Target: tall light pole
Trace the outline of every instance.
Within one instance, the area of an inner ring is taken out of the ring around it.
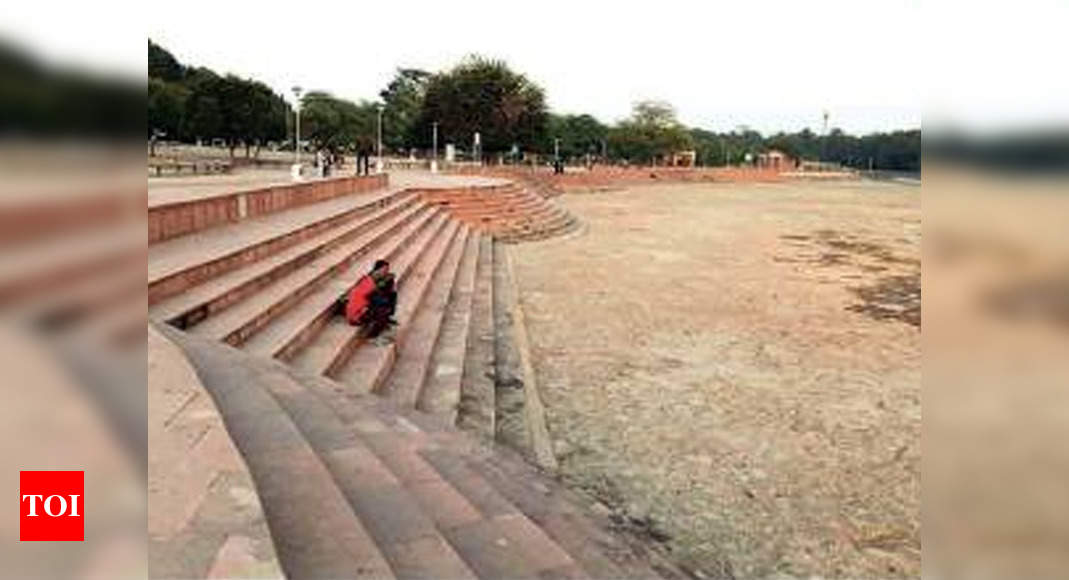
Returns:
[[[302,88],[296,85],[292,87],[292,91],[295,97],[295,158],[293,166],[291,168],[291,175],[294,180],[300,180],[301,176],[300,151],[300,111],[301,105],[300,96],[302,92]]]
[[[432,122],[432,148],[433,154],[431,164],[431,172],[435,174],[438,170],[437,163],[437,148],[438,122]]]
[[[384,105],[378,105],[378,118],[377,141],[377,150],[376,173],[383,173],[384,166],[382,154],[382,125]]]
[[[823,137],[821,140],[821,154],[820,162],[823,163],[827,156],[827,151],[826,153],[827,146],[829,115],[829,111],[825,110],[823,112]]]

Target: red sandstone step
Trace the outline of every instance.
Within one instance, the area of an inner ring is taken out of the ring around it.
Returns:
[[[238,268],[200,284],[178,295],[163,300],[150,308],[150,317],[165,321],[179,328],[189,328],[205,318],[251,295],[264,286],[286,275],[319,256],[353,239],[357,236],[412,207],[417,201],[411,196],[400,200],[372,213],[366,214],[345,225],[334,228],[251,264]]]
[[[229,270],[274,254],[288,247],[408,196],[396,189],[381,193],[350,195],[241,221],[153,244],[149,247],[148,266],[149,299],[152,304]]]
[[[470,222],[476,222],[490,220],[514,219],[520,217],[531,215],[536,215],[544,212],[543,208],[519,208],[511,207],[491,208],[474,208],[461,210],[455,209],[449,210],[453,217]]]
[[[136,304],[138,300],[143,302],[145,294],[144,279],[138,266],[143,263],[143,253],[139,259],[135,254],[113,268],[100,272],[96,275],[50,285],[34,292],[18,305],[17,318],[37,328],[53,330],[77,324],[99,312],[115,306]]]
[[[504,207],[485,212],[477,211],[473,207],[472,211],[464,211],[458,212],[462,215],[469,215],[473,217],[480,217],[484,215],[491,217],[499,216],[503,217],[516,215],[520,216],[531,215],[538,215],[553,212],[560,211],[560,207],[539,198],[534,202]]]
[[[414,415],[400,415],[387,405],[368,404],[367,398],[345,394],[346,389],[330,387],[329,380],[320,379],[307,388],[323,403],[318,406],[303,394],[281,394],[282,403],[305,432],[313,448],[326,450],[320,455],[398,576],[432,578],[476,575],[481,578],[588,578],[574,557],[474,467],[473,459],[486,454],[458,431]],[[538,494],[523,501],[533,513],[563,512],[579,519],[582,513],[569,505],[560,505],[559,490],[554,490],[556,502],[546,505],[538,503],[546,488],[528,488]],[[427,543],[419,563],[407,559],[414,537]],[[586,522],[567,521],[556,527],[570,533]],[[618,572],[604,577],[625,577],[609,563],[597,569]],[[502,462],[523,461],[517,455],[505,453]],[[461,558],[465,568],[459,568],[453,554]],[[583,546],[582,551],[597,550],[597,545]],[[585,553],[582,562],[593,561]],[[654,577],[653,573],[633,577]]]
[[[240,345],[269,322],[302,300],[303,297],[315,291],[333,277],[349,270],[355,261],[389,240],[396,238],[396,232],[410,230],[419,226],[420,220],[432,216],[425,206],[417,205],[354,240],[319,257],[283,278],[261,289],[253,299],[236,304],[190,329],[193,333],[225,341],[233,345]]]
[[[466,199],[505,198],[520,196],[525,193],[524,189],[513,186],[506,186],[500,189],[490,187],[463,189],[456,189],[434,190],[422,189],[418,191],[427,199],[443,200]]]
[[[323,322],[322,327],[314,336],[309,336],[302,348],[291,348],[288,352],[287,360],[293,365],[315,374],[326,374],[342,350],[353,338],[358,329],[350,325],[343,316],[333,315]],[[392,270],[396,276],[396,284],[400,298],[409,298],[401,294],[405,283],[411,276],[416,258],[432,242],[436,235],[450,220],[443,214],[417,236],[413,236],[395,256],[390,257]],[[350,282],[355,284],[356,280]]]
[[[570,219],[571,216],[564,213],[560,210],[549,210],[536,214],[509,216],[505,215],[497,216],[491,216],[480,219],[476,223],[481,226],[491,229],[491,231],[498,231],[513,228],[539,228],[546,224],[554,224],[563,219]]]
[[[396,358],[397,348],[404,343],[414,314],[419,307],[431,281],[460,226],[459,222],[451,219],[449,225],[418,258],[409,285],[401,289],[397,313],[399,324],[395,329],[393,342],[383,346],[363,342],[355,336],[339,352],[327,370],[327,375],[361,392],[378,390]]]
[[[340,267],[320,275],[321,282],[293,299],[296,304],[278,316],[267,320],[257,331],[242,344],[242,348],[259,355],[287,360],[317,334],[333,315],[334,304],[339,297],[348,292],[362,274],[369,270],[374,261],[381,258],[391,259],[402,252],[408,242],[442,217],[439,212],[426,206],[420,206],[414,218],[401,227],[385,231],[355,259]],[[317,269],[310,268],[311,275],[316,275]]]
[[[487,203],[503,203],[521,201],[529,197],[536,197],[523,190],[518,189],[514,190],[497,192],[454,192],[428,193],[422,194],[425,200],[448,204]]]
[[[181,346],[219,409],[229,434],[240,451],[254,479],[281,565],[288,576],[294,578],[394,578],[391,568],[337,486],[329,470],[287,413],[269,392],[300,394],[304,389],[283,373],[263,366],[240,352],[214,342],[196,338],[175,330],[163,329],[169,338]]]
[[[428,425],[425,429],[433,441],[424,448],[454,451],[463,458],[463,465],[485,481],[503,500],[511,503],[542,531],[550,540],[569,554],[584,572],[595,578],[682,578],[686,577],[661,555],[651,551],[644,546],[633,548],[622,538],[610,532],[615,526],[607,509],[601,505],[594,511],[596,500],[582,496],[563,487],[552,477],[526,462],[517,452],[502,446],[495,446],[493,454],[464,452],[466,442],[462,433]],[[413,416],[420,426],[427,425]]]
[[[430,282],[430,286],[421,304],[410,321],[404,342],[397,345],[397,359],[381,391],[390,398],[406,406],[414,408],[421,395],[433,350],[441,330],[444,316],[470,234],[467,226],[460,226],[460,230],[446,254],[441,265]]]
[[[444,535],[480,578],[535,577],[542,575],[553,577],[584,578],[588,576],[577,566],[573,558],[513,504],[476,472],[468,467],[463,457],[446,448],[420,450],[420,454],[444,480],[470,502],[483,517],[471,523],[445,530]]]
[[[493,440],[495,431],[493,374],[494,368],[494,332],[492,314],[492,237],[481,234],[479,248],[466,349],[460,383],[460,401],[457,421],[459,425],[482,436],[488,440]]]
[[[452,427],[452,422],[410,410],[399,413],[389,401],[374,402],[320,375],[301,380],[372,453],[369,457],[348,436],[323,433],[323,426],[335,424],[321,412],[299,411],[327,446],[344,446],[345,451],[334,457],[323,456],[363,522],[386,522],[368,528],[399,577],[453,577],[455,562],[437,539],[428,540],[419,563],[408,562],[402,555],[411,555],[409,543],[389,541],[392,536],[426,530],[426,520],[410,508],[416,506],[434,522],[436,530],[472,572],[483,578],[516,577],[568,578],[572,577],[623,578],[683,577],[672,565],[643,546],[632,548],[624,539],[611,533],[614,526],[606,511],[591,512],[592,502],[561,487],[559,483],[525,462],[520,455],[499,445],[489,449]],[[311,404],[306,401],[296,406],[303,410]]]
[[[478,260],[481,235],[473,230],[466,244],[454,285],[451,292],[438,337],[431,354],[422,389],[416,405],[419,410],[448,417],[451,424],[455,422],[460,396],[460,385],[470,325],[472,302],[475,290],[476,265]]]
[[[502,231],[506,232],[510,229],[536,229],[543,230],[550,229],[568,222],[574,221],[575,218],[562,209],[550,215],[545,216],[541,219],[522,218],[510,221],[503,220],[501,223],[491,223],[491,227],[496,227]]]
[[[495,239],[507,243],[532,242],[541,241],[555,237],[563,236],[572,232],[579,228],[579,223],[573,221],[555,227],[549,230],[540,231],[534,230],[526,232],[516,232],[504,234],[495,234]]]
[[[97,277],[104,271],[117,272],[144,259],[144,231],[135,224],[124,223],[111,228],[82,232],[77,237],[65,236],[53,237],[36,242],[12,245],[4,248],[0,255],[0,309],[52,289],[58,285],[68,285]]]
[[[436,513],[423,507],[418,499],[430,493],[443,497],[445,482],[417,454],[403,432],[388,430],[379,431],[365,421],[355,426],[344,423],[325,397],[298,383],[266,382],[266,388],[285,411],[331,474],[332,479],[395,573],[400,578],[476,578],[438,531]],[[380,454],[385,453],[381,460],[372,447]],[[465,501],[454,492],[455,499]]]
[[[453,206],[460,208],[477,205],[496,206],[501,206],[540,201],[546,201],[526,191],[520,191],[515,193],[501,194],[471,195],[459,195],[423,196],[428,201]]]

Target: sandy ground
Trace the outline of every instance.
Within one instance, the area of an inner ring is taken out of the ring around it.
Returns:
[[[513,247],[514,261],[536,369],[563,477],[600,497],[626,526],[664,542],[680,561],[707,577],[906,577],[920,574],[920,429],[921,425],[920,270],[920,188],[899,184],[854,182],[747,185],[665,185],[557,199],[589,226],[581,236]]]

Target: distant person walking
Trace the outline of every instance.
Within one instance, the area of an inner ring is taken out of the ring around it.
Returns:
[[[369,175],[369,165],[370,153],[369,148],[366,144],[362,144],[358,147],[356,160],[357,164],[356,173],[358,175]]]

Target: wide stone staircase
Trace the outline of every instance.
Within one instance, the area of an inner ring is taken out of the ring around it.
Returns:
[[[409,180],[408,184],[346,194],[342,189],[305,203],[279,203],[281,210],[201,222],[207,225],[150,245],[148,252],[148,314],[159,333],[182,350],[215,406],[254,483],[281,570],[290,577],[465,578],[677,577],[681,573],[640,537],[625,534],[606,507],[562,487],[551,475],[553,460],[524,348],[522,317],[515,308],[507,244],[575,231],[579,222],[552,203],[515,182],[476,180],[467,183]],[[398,325],[386,339],[365,340],[334,311],[334,305],[379,258],[389,259],[399,282]],[[154,575],[208,576],[224,538],[219,533],[178,534],[159,551],[167,556]],[[181,208],[195,225],[199,209],[192,206]]]

